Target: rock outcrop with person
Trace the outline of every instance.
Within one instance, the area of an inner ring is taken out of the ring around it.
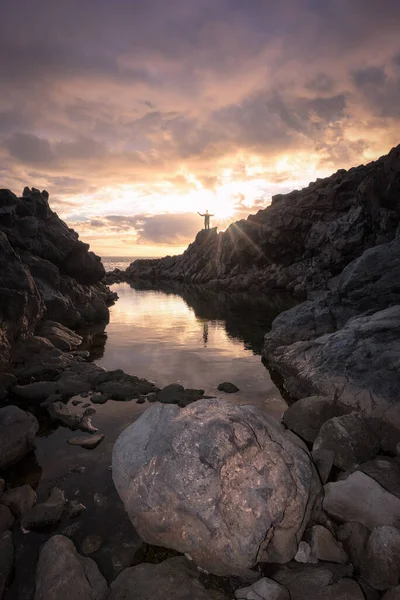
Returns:
[[[77,233],[66,225],[50,207],[47,192],[25,188],[22,197],[18,197],[9,190],[0,190],[0,369],[5,369],[8,363],[12,344],[17,340],[31,336],[43,317],[71,328],[75,328],[90,324],[109,321],[108,307],[116,297],[102,282],[105,272],[99,257],[89,250],[89,245],[80,241]]]
[[[169,280],[211,285],[236,290],[269,290],[284,289],[302,297],[312,290],[325,288],[329,280],[340,274],[344,267],[369,248],[391,241],[395,236],[400,219],[399,195],[400,191],[400,146],[392,149],[390,153],[376,161],[348,170],[341,169],[331,176],[314,182],[304,189],[273,197],[271,205],[246,219],[231,224],[225,232],[217,233],[216,228],[200,231],[195,240],[182,255],[150,260],[137,260],[123,273],[110,274],[110,281]]]

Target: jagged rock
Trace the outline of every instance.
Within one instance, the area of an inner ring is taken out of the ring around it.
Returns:
[[[263,578],[248,587],[242,588],[235,591],[235,598],[239,600],[290,600],[290,595],[287,589],[273,580],[267,578]]]
[[[104,434],[94,434],[88,437],[75,438],[71,438],[67,440],[68,444],[72,445],[76,445],[88,449],[93,449],[97,447],[103,440],[105,436]]]
[[[219,384],[217,389],[220,391],[231,394],[231,393],[235,393],[239,391],[239,389],[237,386],[230,382],[224,382]]]
[[[286,562],[295,555],[319,487],[318,478],[307,450],[299,439],[253,406],[237,406],[225,400],[201,400],[184,409],[171,405],[157,404],[150,408],[118,438],[113,451],[113,479],[130,518],[142,539],[152,544],[169,547],[188,554],[200,567],[217,574],[233,574],[247,569],[260,561]]]
[[[183,600],[228,600],[223,593],[209,589],[205,589],[199,580],[199,574],[188,563],[184,557],[177,557],[168,559],[158,564],[145,563],[125,569],[113,582],[110,587],[111,591],[108,600],[122,600],[135,596],[141,600],[163,600],[167,598]]]
[[[43,315],[43,303],[32,276],[10,244],[10,240],[2,230],[2,214],[0,208],[0,371],[6,370],[10,359],[11,346],[16,339],[25,337],[32,334],[36,325]],[[2,197],[2,190],[0,190],[0,206]]]
[[[379,450],[379,441],[370,423],[360,414],[356,412],[337,417],[334,417],[322,425],[313,445],[313,450],[319,450],[323,449],[335,452],[334,465],[344,470],[349,469],[376,456]]]
[[[293,560],[300,563],[317,563],[318,559],[313,558],[310,545],[306,542],[303,539],[299,544],[297,552]]]
[[[370,535],[370,531],[366,526],[359,522],[353,521],[342,525],[337,532],[337,538],[343,545],[350,558],[350,561],[354,568],[360,571],[362,562],[364,558],[367,542]]]
[[[305,537],[306,541],[310,544],[312,556],[318,560],[336,563],[344,563],[348,562],[348,557],[342,546],[337,542],[330,531],[321,525],[315,525],[308,530],[307,531]]]
[[[358,521],[370,529],[383,525],[391,525],[396,526],[400,525],[400,499],[386,491],[373,479],[360,471],[356,471],[348,476],[346,480],[328,483],[325,487],[325,496],[323,502],[324,510],[334,518],[342,522]]]
[[[24,515],[33,507],[36,502],[37,497],[35,492],[30,485],[24,484],[22,486],[8,490],[2,495],[1,503],[8,507],[16,518],[20,518]]]
[[[36,587],[35,600],[69,600],[73,598],[81,600],[106,600],[108,593],[108,587],[96,564],[92,559],[80,556],[77,552],[72,541],[60,534],[52,537],[42,546],[39,557],[36,576]]]
[[[64,351],[71,351],[81,345],[83,338],[59,323],[49,320],[41,322],[39,329],[37,329],[36,334],[47,339],[58,349]]]
[[[14,557],[14,548],[12,540],[12,535],[10,531],[7,531],[0,535],[0,598],[2,598],[4,590],[11,573]]]
[[[284,424],[307,442],[314,442],[323,424],[332,418],[338,416],[348,413],[351,409],[348,407],[340,405],[334,398],[325,396],[313,396],[299,400],[290,406],[285,412],[282,419]]]
[[[11,512],[7,506],[0,504],[0,535],[6,530],[11,528],[15,520]]]
[[[35,437],[39,427],[38,420],[30,413],[26,412],[15,406],[7,406],[0,409],[0,470],[18,461],[35,447]]]
[[[47,501],[37,504],[22,516],[21,523],[22,527],[27,530],[35,530],[56,524],[60,521],[67,507],[67,499],[66,499],[63,491],[57,488],[53,488]]]
[[[397,528],[390,526],[381,526],[374,529],[369,537],[362,566],[362,574],[365,579],[374,589],[381,590],[385,590],[390,587],[397,586],[400,582],[400,532]]]

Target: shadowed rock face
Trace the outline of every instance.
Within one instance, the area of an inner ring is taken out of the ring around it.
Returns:
[[[198,566],[218,575],[235,574],[254,566],[258,562],[285,562],[293,558],[307,523],[319,485],[318,478],[307,450],[296,436],[252,406],[237,406],[223,400],[200,400],[184,409],[169,405],[157,405],[148,410],[118,438],[113,451],[113,474],[114,482],[131,520],[142,539],[149,543],[174,549],[188,554]]]
[[[78,239],[78,234],[67,226],[50,208],[47,193],[26,187],[21,199],[8,190],[0,190],[0,370],[7,367],[11,346],[15,340],[23,339],[32,334],[43,315],[68,327],[77,327],[99,322],[107,323],[109,316],[107,305],[113,302],[111,293],[101,281],[106,273],[99,257],[89,250],[89,246]]]
[[[155,260],[139,260],[132,263],[123,276],[128,282],[139,279],[184,281],[190,283],[208,283],[232,289],[284,289],[303,296],[310,290],[324,288],[329,280],[340,273],[345,266],[369,248],[393,240],[400,217],[400,145],[387,155],[376,161],[347,171],[341,170],[329,177],[312,183],[305,189],[274,197],[270,206],[243,220],[233,224],[224,232],[218,234],[215,228],[208,231],[202,230],[182,255]]]

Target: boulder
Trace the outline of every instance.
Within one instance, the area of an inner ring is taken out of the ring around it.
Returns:
[[[10,405],[0,409],[0,470],[16,462],[22,458],[33,449],[35,448],[35,437],[39,427],[38,420],[30,413],[26,412],[15,406]]]
[[[337,534],[337,539],[342,543],[345,550],[348,553],[351,563],[357,571],[361,571],[361,566],[364,558],[366,546],[370,535],[370,531],[366,526],[358,522],[355,521],[346,523],[339,527]]]
[[[33,507],[36,502],[37,497],[35,492],[30,485],[24,484],[22,486],[10,489],[3,494],[1,501],[4,505],[8,507],[16,518],[20,518],[24,515]]]
[[[114,482],[131,520],[142,539],[149,543],[175,549],[190,556],[198,566],[217,574],[232,574],[244,571],[258,562],[286,562],[294,556],[309,518],[319,486],[318,477],[307,450],[298,438],[253,406],[237,406],[223,400],[201,400],[182,410],[175,406],[158,404],[149,409],[118,438],[113,450],[112,468]]]
[[[77,552],[72,541],[61,535],[57,535],[50,538],[41,548],[39,558],[36,575],[36,587],[35,600],[69,600],[73,598],[78,600],[106,600],[108,593],[108,587],[96,564],[92,559],[80,556]]]
[[[365,579],[374,589],[381,590],[385,590],[390,587],[397,586],[400,582],[400,532],[397,528],[390,526],[381,526],[373,529],[367,543],[365,555],[362,565],[362,574]]]
[[[400,463],[397,459],[384,456],[377,456],[374,460],[364,463],[359,466],[359,470],[363,472],[370,477],[374,479],[386,490],[400,499]]]
[[[312,451],[312,456],[313,460],[318,472],[322,483],[325,484],[328,479],[335,461],[335,451],[323,448],[319,448]]]
[[[181,407],[187,406],[193,402],[202,398],[204,394],[204,390],[190,389],[186,389],[179,384],[169,384],[157,392],[154,400],[167,404],[176,404]]]
[[[39,530],[46,527],[54,525],[60,522],[64,512],[67,508],[67,501],[62,490],[57,488],[53,488],[47,501],[37,504],[22,516],[21,525],[25,530]]]
[[[370,423],[360,413],[352,412],[352,413],[333,418],[326,422],[321,428],[313,444],[313,450],[317,451],[323,449],[335,452],[334,465],[343,470],[349,469],[375,457],[379,450],[379,441]]]
[[[13,526],[14,520],[15,520],[11,512],[8,507],[2,504],[0,504],[0,535],[5,531]]]
[[[383,525],[400,526],[400,499],[388,492],[373,479],[359,470],[349,475],[346,480],[328,483],[325,487],[325,496],[323,502],[324,510],[332,517],[342,522],[358,521],[370,529]]]
[[[239,600],[290,600],[290,595],[287,589],[273,580],[266,578],[262,578],[251,586],[239,589],[235,591],[235,598]]]
[[[0,535],[0,598],[4,597],[3,596],[4,590],[6,586],[10,576],[13,564],[14,558],[14,548],[12,540],[12,535],[10,531],[6,531]]]
[[[313,397],[304,398],[292,404],[285,412],[282,419],[284,424],[307,442],[314,442],[323,424],[334,417],[343,415],[350,411],[349,407],[343,406],[338,403],[334,397],[320,396],[311,396]]]
[[[306,531],[305,539],[310,545],[312,557],[318,560],[336,563],[348,563],[348,557],[341,544],[337,542],[330,531],[321,525],[317,524]]]
[[[123,600],[136,597],[142,600],[164,600],[168,599],[181,600],[229,600],[222,592],[204,588],[199,579],[199,573],[192,568],[184,557],[177,557],[168,559],[158,564],[145,563],[125,569],[113,582],[110,587],[111,591],[108,600]]]

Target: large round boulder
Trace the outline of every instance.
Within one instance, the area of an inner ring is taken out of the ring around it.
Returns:
[[[21,459],[23,457],[35,447],[35,437],[39,427],[37,419],[30,413],[22,410],[16,406],[10,405],[0,409],[0,469],[5,468]]]
[[[309,518],[319,486],[317,474],[303,442],[254,406],[237,406],[223,400],[201,400],[183,410],[171,405],[154,405],[121,434],[114,446],[112,465],[114,482],[131,520],[142,539],[149,543],[174,549],[190,556],[198,566],[218,575],[239,573],[261,561],[284,563],[293,558]]]

